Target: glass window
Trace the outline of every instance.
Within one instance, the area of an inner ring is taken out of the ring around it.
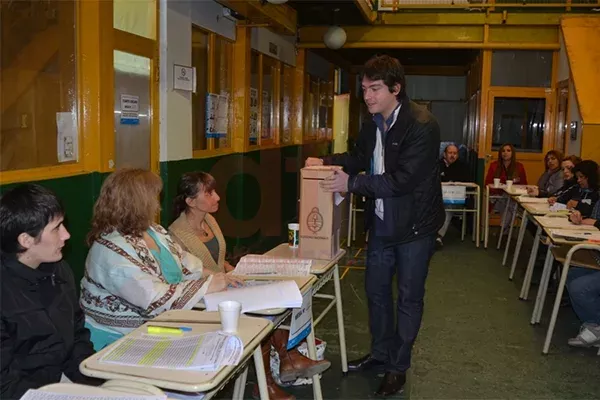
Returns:
[[[79,140],[78,124],[76,42],[76,7],[74,1],[60,0],[22,1],[2,2],[0,49],[0,74],[2,81],[0,88],[0,171],[15,170],[54,165],[78,160]],[[51,34],[58,30],[59,35]]]
[[[253,51],[251,53],[251,76],[250,99],[250,126],[249,139],[250,145],[258,145],[258,138],[259,120],[260,112],[259,108],[260,104],[259,97],[259,82],[260,56],[257,52]]]
[[[494,116],[492,145],[493,149],[498,149],[503,143],[511,143],[520,151],[539,153],[542,151],[545,126],[545,99],[541,98],[518,98],[496,97],[494,100]]]
[[[520,87],[551,87],[552,65],[553,51],[509,51],[499,50],[492,53],[491,86],[497,86]]]
[[[155,31],[156,21],[156,4],[155,0],[113,0],[113,26],[114,28],[151,39],[155,39],[156,35]]]
[[[277,99],[276,90],[276,80],[280,77],[277,71],[277,62],[275,59],[263,55],[262,78],[262,108],[261,117],[261,142],[272,142],[276,137],[276,123],[275,125],[276,116],[275,99]]]
[[[289,144],[293,142],[292,133],[292,119],[294,114],[292,110],[292,103],[294,84],[294,68],[288,65],[282,64],[281,73],[281,80],[282,88],[280,92],[281,99],[280,106],[280,123],[282,139],[282,144]]]
[[[219,106],[226,106],[226,111],[219,110],[219,113],[226,114],[227,118],[226,137],[215,140],[215,148],[230,147],[231,127],[230,123],[231,119],[232,87],[232,70],[233,44],[225,39],[220,37],[216,37],[215,44],[215,75],[216,79],[215,88],[216,94],[220,94],[222,100]]]
[[[208,35],[209,34],[194,26],[192,28],[192,66],[196,68],[197,84],[196,93],[192,93],[192,118],[193,150],[207,150],[207,141],[205,133],[206,121],[206,96],[208,92]]]
[[[319,93],[320,85],[318,78],[309,75],[306,83],[305,100],[305,118],[304,137],[307,139],[317,139],[317,131],[319,124],[319,105],[320,97]]]

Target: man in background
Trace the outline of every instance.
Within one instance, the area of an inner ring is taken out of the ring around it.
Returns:
[[[440,176],[441,182],[471,182],[469,167],[466,164],[459,160],[459,148],[454,144],[450,144],[445,149],[442,157],[439,162],[440,166]],[[445,213],[445,222],[438,232],[438,236],[436,240],[436,246],[440,249],[443,245],[443,239],[448,229],[454,213],[447,210]],[[446,208],[451,208],[451,205],[446,205]]]

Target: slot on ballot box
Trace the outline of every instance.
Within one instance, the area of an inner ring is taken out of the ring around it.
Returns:
[[[327,192],[321,188],[320,183],[326,178],[334,174],[336,170],[341,171],[343,167],[337,166],[314,166],[301,169],[300,207],[299,252],[300,257],[311,259],[331,259],[339,252],[340,246],[341,214],[341,204],[345,198],[336,193]]]

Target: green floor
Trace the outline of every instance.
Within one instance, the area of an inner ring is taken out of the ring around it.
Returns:
[[[537,286],[532,288],[529,302],[519,301],[518,297],[527,250],[520,261],[521,266],[513,282],[507,281],[508,269],[501,264],[502,253],[494,249],[478,249],[468,240],[461,242],[457,231],[451,228],[443,250],[436,252],[431,264],[427,287],[424,321],[413,353],[413,362],[403,398],[444,399],[492,399],[505,398],[568,399],[585,399],[600,398],[600,357],[596,356],[596,349],[571,349],[566,344],[567,338],[577,333],[579,324],[569,306],[561,309],[550,354],[544,357],[541,352],[550,313],[548,307],[555,297],[550,297],[541,324],[533,327],[529,323]],[[364,251],[354,246],[341,268],[346,334],[349,360],[361,356],[369,350],[369,338],[366,300],[363,288],[364,274]],[[360,399],[372,398],[381,378],[373,374],[352,374],[344,378],[341,373],[335,313],[331,312],[317,328],[317,336],[328,342],[326,356],[334,365],[322,376],[323,398]],[[313,397],[310,386],[287,389],[300,399]],[[321,304],[316,300],[314,309],[318,310]],[[326,289],[332,291],[332,283]],[[358,240],[359,247],[365,242]]]

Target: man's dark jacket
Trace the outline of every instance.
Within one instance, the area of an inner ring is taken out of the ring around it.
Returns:
[[[401,101],[401,105],[396,122],[385,136],[384,151],[385,174],[372,176],[373,152],[375,148],[377,127],[374,121],[364,123],[354,148],[348,153],[332,155],[324,158],[324,164],[341,165],[349,175],[348,186],[350,192],[367,197],[365,216],[365,226],[368,230],[373,222],[376,197],[384,200],[384,233],[378,231],[378,236],[387,236],[388,240],[398,243],[409,242],[438,231],[443,224],[445,216],[442,197],[438,157],[440,140],[440,129],[435,117],[425,108],[404,97]],[[366,171],[366,175],[360,175],[360,171]]]
[[[439,161],[440,167],[440,176],[442,182],[471,182],[470,173],[468,166],[459,160],[457,160],[453,163],[447,166],[443,158]]]
[[[79,371],[79,363],[94,353],[89,331],[84,325],[84,315],[79,306],[72,272],[66,262],[44,263],[36,269],[30,268],[18,261],[15,255],[2,255],[0,259],[1,315],[1,360],[0,399],[19,399],[27,390],[59,382],[63,373],[74,382],[88,384],[99,384],[98,380],[85,377]]]

